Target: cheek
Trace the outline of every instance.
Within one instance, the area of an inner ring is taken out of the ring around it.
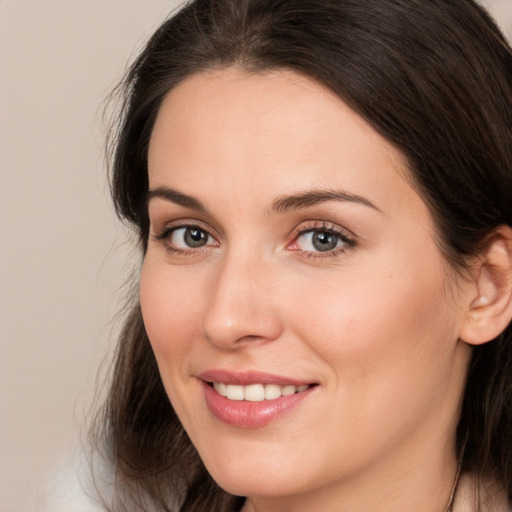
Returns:
[[[162,375],[170,375],[175,372],[164,371],[164,369],[173,369],[179,363],[190,348],[190,341],[198,330],[199,300],[194,291],[196,287],[192,286],[188,276],[179,272],[172,272],[171,268],[157,261],[148,254],[143,264],[140,279],[140,300],[144,324]]]
[[[338,279],[327,280],[322,286],[307,286],[301,295],[308,300],[296,301],[289,309],[295,311],[295,329],[301,339],[306,340],[317,355],[329,365],[342,390],[351,389],[349,400],[364,400],[378,411],[381,398],[406,395],[414,382],[418,393],[432,382],[447,380],[450,367],[450,353],[457,339],[457,315],[444,292],[444,272],[441,264],[435,265],[420,260],[416,266],[400,261],[392,266],[381,265],[364,274],[347,272]]]
[[[192,424],[196,421],[187,406],[187,397],[197,389],[195,379],[191,378],[190,358],[194,345],[193,340],[197,338],[198,328],[200,324],[199,307],[201,287],[191,286],[194,281],[193,276],[188,276],[183,272],[177,272],[148,253],[142,267],[140,279],[140,301],[144,324],[156,359],[163,385],[176,413],[185,424]]]

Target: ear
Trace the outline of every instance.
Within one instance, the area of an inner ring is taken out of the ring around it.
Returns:
[[[460,339],[472,345],[479,345],[495,339],[510,323],[512,319],[512,229],[508,226],[500,226],[494,230],[488,238],[484,248],[477,259],[473,273],[474,285],[466,317],[460,333]]]

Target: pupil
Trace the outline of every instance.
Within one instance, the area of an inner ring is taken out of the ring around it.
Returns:
[[[316,249],[323,252],[331,250],[336,248],[337,242],[337,236],[333,234],[323,231],[314,233],[313,239],[313,244]]]
[[[192,228],[188,228],[185,233],[185,241],[188,246],[193,247],[199,247],[205,245],[207,238],[205,232],[199,229]]]

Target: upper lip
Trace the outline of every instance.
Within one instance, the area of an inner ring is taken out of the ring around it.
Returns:
[[[226,369],[211,369],[198,374],[198,378],[206,382],[211,382],[229,384],[241,385],[245,386],[253,384],[274,384],[282,386],[291,385],[297,386],[314,384],[315,382],[288,377],[280,375],[255,371],[234,372]]]

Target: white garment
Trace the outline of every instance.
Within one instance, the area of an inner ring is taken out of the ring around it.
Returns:
[[[92,481],[90,465],[83,453],[76,456],[70,460],[53,474],[44,485],[41,495],[38,500],[38,503],[34,512],[105,512],[105,510],[98,502]]]

